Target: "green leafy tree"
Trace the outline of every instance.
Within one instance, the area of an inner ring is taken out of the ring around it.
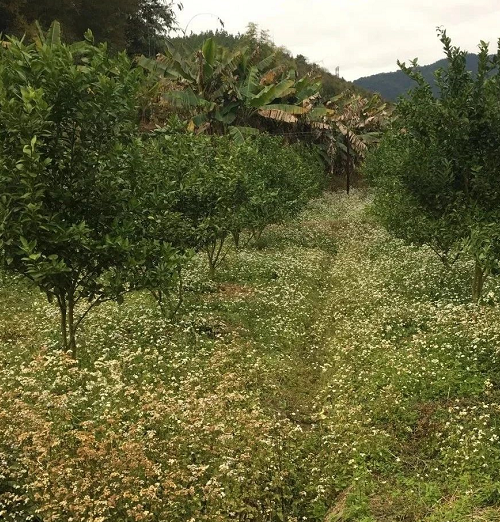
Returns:
[[[500,106],[499,55],[489,56],[488,45],[482,41],[479,47],[479,66],[477,76],[467,70],[467,53],[452,45],[445,31],[439,31],[448,62],[448,69],[437,71],[436,80],[440,95],[435,98],[431,86],[418,71],[416,60],[410,68],[400,64],[403,71],[418,83],[407,99],[400,100],[396,110],[397,120],[379,148],[367,162],[366,171],[377,187],[376,209],[386,226],[397,235],[417,244],[429,244],[448,265],[458,256],[467,253],[475,259],[472,299],[479,300],[485,275],[499,273],[500,251],[500,179],[498,175],[500,167]]]
[[[195,156],[194,152],[188,145],[181,142],[179,123],[172,120],[167,129],[146,135],[130,150],[130,161],[137,173],[135,180],[137,230],[140,235],[135,239],[138,244],[144,242],[148,255],[144,263],[133,267],[129,276],[135,287],[147,290],[152,294],[164,316],[172,320],[181,307],[183,300],[183,268],[192,256],[197,244],[192,228],[180,210],[182,206],[181,200],[183,172],[190,168]],[[178,135],[178,139],[170,139],[170,134]]]
[[[225,246],[239,214],[244,195],[242,172],[235,160],[236,146],[228,137],[201,135],[186,132],[184,126],[177,120],[171,120],[167,126],[149,136],[143,146],[142,160],[147,167],[138,182],[139,189],[138,203],[143,212],[141,230],[155,241],[167,243],[178,252],[179,264],[171,263],[168,268],[164,260],[152,259],[150,267],[143,275],[147,281],[146,287],[164,302],[170,297],[177,298],[182,290],[177,283],[181,283],[183,262],[194,251],[205,253],[208,261],[210,277],[214,277],[216,268],[225,257]],[[155,282],[162,269],[173,269],[176,275],[174,281]]]
[[[165,49],[165,38],[168,30],[174,27],[175,23],[175,6],[182,8],[182,4],[173,2],[169,0],[138,0],[132,15],[128,18],[125,32],[127,44],[127,51],[131,54],[145,54],[149,56],[154,56]]]
[[[38,0],[32,3],[25,0],[0,0],[0,32],[21,36],[25,33],[36,37],[36,21],[44,28],[48,28],[55,19],[61,23],[64,40],[74,42],[80,40],[87,29],[91,29],[97,42],[108,42],[111,49],[120,51],[125,49],[131,54],[145,54],[152,56],[163,49],[166,31],[175,25],[175,6],[181,7],[181,4],[166,0],[51,0]]]
[[[180,182],[180,191],[177,209],[190,224],[196,248],[205,252],[207,256],[210,277],[214,278],[216,269],[226,256],[225,248],[227,240],[238,221],[242,206],[245,197],[242,171],[236,165],[233,152],[235,145],[229,138],[216,136],[196,136],[192,135],[188,137],[191,142],[190,147],[191,165],[189,169],[184,172],[183,178]]]
[[[149,220],[150,226],[157,229],[156,238],[166,240],[183,255],[193,250],[207,255],[210,277],[214,278],[216,270],[227,254],[228,240],[232,234],[237,240],[242,231],[249,231],[251,237],[258,238],[267,225],[290,219],[302,209],[308,200],[318,194],[323,171],[318,155],[312,148],[298,145],[289,146],[281,139],[263,134],[239,143],[226,136],[202,135],[181,131],[178,120],[155,132],[145,143],[148,168],[142,179],[148,178],[143,191],[151,201],[142,205],[146,210],[158,205]],[[142,228],[149,228],[146,223]]]
[[[249,230],[253,239],[258,240],[267,226],[284,222],[296,216],[304,207],[309,200],[318,195],[322,186],[323,168],[318,151],[308,146],[298,144],[288,145],[280,138],[263,134],[245,142],[240,146],[237,159],[241,164],[241,169],[245,174],[245,198],[240,211],[240,218],[235,224],[240,226],[235,230],[235,238],[244,229]]]
[[[47,36],[40,35],[37,44],[27,45],[15,38],[0,53],[0,255],[5,268],[27,277],[59,306],[63,347],[76,354],[76,330],[90,310],[106,300],[120,300],[128,287],[126,275],[130,267],[144,263],[147,255],[146,245],[134,243],[131,239],[140,235],[134,204],[134,170],[127,153],[136,132],[135,96],[140,80],[139,70],[134,70],[124,53],[112,59],[104,46],[94,47],[90,33],[86,41],[70,45],[61,44],[59,24],[55,23]]]

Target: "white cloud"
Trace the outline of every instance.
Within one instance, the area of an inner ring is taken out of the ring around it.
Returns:
[[[243,32],[248,22],[255,22],[263,29],[267,29],[277,45],[284,45],[294,54],[302,54],[332,70],[339,65],[342,76],[350,80],[363,76],[397,69],[396,59],[404,61],[418,57],[421,64],[432,63],[442,57],[441,45],[436,36],[436,26],[444,26],[455,44],[474,53],[480,40],[491,41],[493,51],[500,34],[500,2],[496,0],[375,0],[256,0],[243,2],[235,0],[212,0],[209,4],[204,0],[184,0],[184,9],[179,16],[179,25],[184,29],[189,22],[188,32],[218,28],[217,16],[223,20],[228,31],[234,33]]]

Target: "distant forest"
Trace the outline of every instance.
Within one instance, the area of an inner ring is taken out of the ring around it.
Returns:
[[[354,81],[354,84],[370,91],[379,93],[385,99],[389,101],[396,101],[399,96],[403,95],[416,85],[414,81],[401,71],[386,73],[381,73],[366,77],[360,78]],[[448,62],[445,58],[432,64],[424,66],[420,66],[418,69],[424,77],[431,85],[435,94],[437,95],[437,89],[435,83],[434,73],[441,68],[447,69]],[[476,74],[478,65],[478,56],[470,53],[467,57],[467,69]]]

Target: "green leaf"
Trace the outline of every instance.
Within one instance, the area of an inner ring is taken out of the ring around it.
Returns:
[[[236,143],[242,143],[250,136],[254,136],[259,134],[259,130],[251,127],[247,127],[233,126],[229,128],[229,133],[230,135]]]
[[[275,92],[275,85],[271,85],[264,88],[256,95],[251,98],[249,102],[250,106],[256,108],[260,108],[266,105],[272,101],[276,99]]]
[[[309,119],[312,121],[316,121],[323,118],[324,117],[328,116],[329,114],[333,112],[325,107],[314,107],[309,113]]]
[[[250,102],[250,106],[257,108],[262,108],[266,106],[275,100],[286,96],[294,92],[293,86],[295,81],[291,80],[284,80],[278,84],[265,87],[260,93],[252,98]]]
[[[248,72],[247,76],[243,83],[243,86],[241,90],[242,95],[246,99],[250,99],[257,93],[259,88],[258,75],[258,71],[257,67],[251,67]]]
[[[198,114],[192,118],[192,122],[197,126],[195,127],[200,127],[204,124],[208,122],[208,118],[207,114]]]
[[[216,56],[217,46],[215,42],[211,37],[204,42],[202,49],[202,53],[205,59],[210,66],[214,66]]]
[[[227,112],[225,115],[223,111],[216,111],[214,115],[215,119],[218,121],[227,125],[229,125],[234,122],[237,116],[236,112]]]
[[[273,63],[276,58],[276,53],[272,53],[257,64],[257,67],[260,72],[262,72],[269,68]]]
[[[268,110],[275,110],[283,112],[287,114],[294,115],[303,115],[308,113],[308,109],[303,107],[287,104],[269,104],[262,108]]]
[[[58,21],[54,21],[51,25],[47,34],[46,40],[48,45],[51,46],[60,45],[61,43],[61,26],[59,22]]]
[[[212,110],[215,108],[215,104],[206,100],[200,96],[196,95],[192,89],[190,88],[180,91],[172,91],[168,92],[163,95],[163,99],[168,102],[177,107],[184,108],[188,108],[199,107],[204,108],[207,110]]]
[[[290,79],[286,79],[288,80],[284,80],[275,86],[275,97],[278,98],[282,98],[294,93],[295,91],[294,84],[295,84],[294,80]]]

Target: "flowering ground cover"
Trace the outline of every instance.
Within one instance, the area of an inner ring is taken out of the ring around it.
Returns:
[[[185,276],[186,301],[176,321],[165,321],[147,294],[131,294],[123,305],[105,304],[93,311],[81,335],[80,358],[77,363],[58,349],[57,313],[43,296],[21,282],[1,276],[0,295],[0,519],[8,521],[193,521],[402,521],[455,522],[500,520],[500,287],[490,279],[481,305],[470,304],[470,263],[461,259],[448,271],[430,250],[408,246],[391,237],[371,219],[368,196],[360,191],[348,196],[333,193],[313,202],[298,221],[266,230],[258,244],[231,251],[214,282],[208,280],[203,258],[194,259]]]

